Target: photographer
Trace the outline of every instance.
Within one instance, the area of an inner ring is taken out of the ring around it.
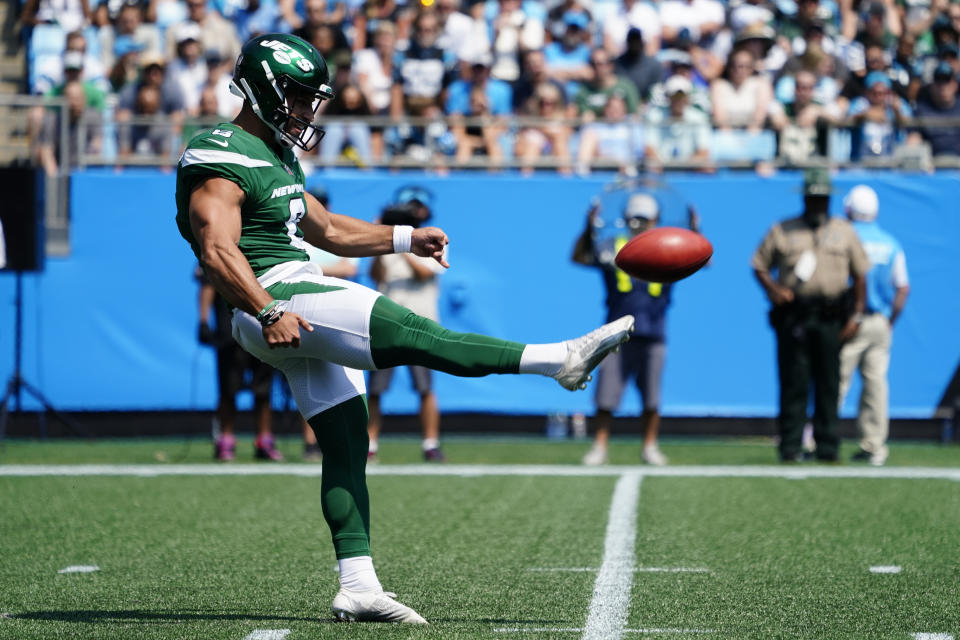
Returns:
[[[370,274],[380,292],[419,315],[437,321],[439,291],[437,276],[444,271],[436,260],[416,256],[410,253],[381,255],[374,259]],[[431,370],[411,365],[409,369],[414,388],[420,397],[420,414],[423,456],[426,462],[444,462],[444,456],[439,447],[439,412],[435,395],[432,390]],[[391,225],[408,225],[417,228],[431,219],[432,194],[424,188],[410,185],[398,189],[393,204],[382,210],[381,223]],[[377,462],[378,438],[382,423],[380,396],[389,388],[394,368],[370,371],[368,388],[369,436],[368,462]]]

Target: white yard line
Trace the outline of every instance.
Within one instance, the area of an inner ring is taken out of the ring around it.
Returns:
[[[505,627],[492,629],[496,633],[579,633],[584,631],[584,628],[561,627]],[[627,628],[622,630],[624,634],[677,634],[716,633],[716,631],[711,629],[658,628]]]
[[[637,573],[709,573],[710,569],[698,567],[637,567],[632,570]],[[594,572],[599,571],[599,568],[589,567],[535,567],[526,569],[530,572],[542,572],[546,573],[553,572]]]
[[[960,468],[890,467],[811,467],[803,468],[776,466],[670,466],[666,467],[628,466],[587,467],[570,465],[377,465],[366,468],[369,476],[558,476],[563,477],[620,476],[626,473],[647,477],[785,478],[942,479],[960,481]],[[11,464],[0,466],[0,477],[27,476],[128,476],[145,477],[168,476],[256,476],[273,475],[311,477],[321,476],[322,465],[277,464],[273,465],[249,464],[209,464],[77,465]]]
[[[245,636],[243,640],[285,640],[283,639],[292,632],[288,629],[272,630],[266,629],[258,629]]]
[[[94,572],[99,571],[99,567],[95,565],[72,565],[59,570],[58,573],[62,574],[71,573],[90,573]]]
[[[954,640],[954,635],[949,633],[926,633],[920,632],[911,634],[914,640]]]
[[[585,629],[582,636],[583,640],[621,640],[625,628],[630,605],[635,559],[636,522],[641,483],[643,476],[635,471],[622,474],[615,487],[610,507],[605,540],[603,561],[595,583]]]
[[[897,574],[902,571],[902,567],[895,565],[879,565],[877,566],[872,566],[868,569],[871,573],[880,574]]]

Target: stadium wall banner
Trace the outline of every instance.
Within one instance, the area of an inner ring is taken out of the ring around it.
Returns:
[[[111,169],[78,171],[71,178],[71,251],[68,257],[48,257],[44,272],[24,275],[23,375],[62,410],[201,410],[215,407],[215,367],[213,351],[197,343],[198,285],[193,276],[195,260],[174,225],[174,175],[159,170],[135,169],[118,173]],[[449,175],[340,170],[313,173],[306,188],[322,187],[329,193],[331,210],[373,220],[402,186],[414,184],[428,188],[434,196],[434,220],[449,233],[451,269],[442,276],[442,323],[456,330],[485,333],[526,342],[555,341],[579,335],[604,321],[602,282],[596,271],[572,264],[569,256],[592,198],[609,192],[610,176],[575,178],[541,175],[453,173]],[[663,394],[665,416],[774,416],[778,389],[773,336],[767,322],[767,303],[749,268],[750,256],[772,223],[800,212],[799,173],[781,172],[765,179],[750,173],[670,176],[649,188],[664,203],[663,224],[685,225],[685,204],[695,204],[716,253],[707,268],[676,285],[668,325],[668,348]],[[895,332],[890,373],[892,418],[932,418],[956,375],[960,353],[960,297],[955,295],[960,277],[960,217],[955,206],[959,173],[941,172],[931,175],[860,171],[837,174],[833,212],[840,214],[842,197],[854,184],[870,184],[880,196],[880,223],[900,240],[907,254],[912,293]],[[436,389],[442,410],[527,414],[592,411],[592,392],[571,393],[536,375],[466,379],[436,375]],[[14,276],[3,272],[0,281],[0,379],[7,380],[13,368]],[[418,402],[403,371],[383,400],[386,412],[414,413]],[[603,216],[615,230],[619,204],[609,196]],[[859,385],[856,381],[842,413],[854,415]],[[637,411],[639,398],[630,390],[621,408],[624,413]],[[361,263],[362,281],[369,285],[368,263]],[[24,396],[25,409],[40,409],[29,396]]]

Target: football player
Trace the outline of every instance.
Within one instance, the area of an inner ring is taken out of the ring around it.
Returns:
[[[178,228],[201,262],[212,284],[233,305],[233,335],[245,350],[285,373],[301,413],[315,431],[323,456],[321,504],[338,560],[341,586],[333,601],[332,611],[339,620],[426,623],[425,619],[381,588],[370,554],[370,514],[365,472],[367,457],[367,413],[363,371],[414,364],[461,376],[482,376],[494,373],[534,373],[552,377],[569,390],[584,387],[595,364],[627,338],[634,320],[628,315],[574,340],[549,344],[522,344],[479,335],[453,332],[402,307],[377,292],[347,280],[328,277],[307,258],[304,241],[337,255],[358,257],[407,252],[434,259],[448,268],[443,249],[449,240],[441,228],[378,225],[330,212],[305,190],[305,177],[292,148],[313,149],[324,134],[316,121],[319,104],[333,96],[326,62],[309,43],[288,34],[265,34],[246,42],[235,65],[234,89],[245,101],[235,120],[197,133],[189,142],[178,164],[176,195]]]

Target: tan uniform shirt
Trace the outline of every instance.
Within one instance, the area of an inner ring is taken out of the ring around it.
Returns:
[[[795,217],[774,225],[766,235],[751,260],[751,267],[762,272],[778,271],[778,281],[799,296],[833,298],[839,296],[850,287],[849,276],[864,276],[871,266],[855,231],[848,221],[835,216],[815,230],[804,222],[802,217]]]

